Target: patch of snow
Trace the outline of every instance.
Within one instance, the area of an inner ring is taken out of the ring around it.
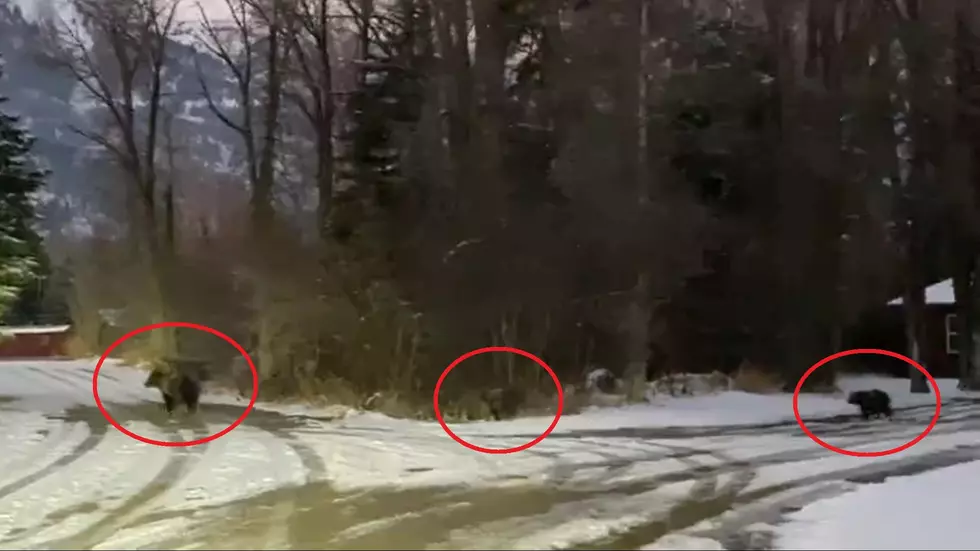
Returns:
[[[883,483],[864,485],[849,493],[815,502],[788,516],[789,522],[777,527],[777,548],[792,550],[863,550],[868,549],[891,550],[926,549],[970,550],[979,548],[980,540],[974,523],[977,497],[980,493],[980,460],[912,476],[887,478]]]
[[[683,550],[702,551],[723,551],[725,548],[721,543],[713,539],[702,537],[682,535],[667,534],[651,544],[646,545],[639,548],[641,550],[674,550],[679,551]]]
[[[955,294],[952,279],[948,279],[932,285],[926,288],[925,297],[926,304],[955,304]],[[888,305],[893,306],[901,305],[904,303],[902,297],[898,297],[888,302]]]
[[[249,431],[249,438],[219,438],[206,447],[200,460],[206,467],[193,469],[157,503],[170,510],[197,509],[208,505],[226,503],[276,489],[285,485],[302,485],[305,481],[305,474],[301,458],[290,447],[282,445],[281,439],[260,431]]]
[[[0,362],[0,398],[7,398],[18,402],[30,402],[27,408],[17,408],[49,414],[57,413],[65,408],[80,405],[94,406],[92,386],[92,377],[97,360],[82,360],[4,361]],[[104,402],[130,404],[157,398],[157,394],[143,387],[144,372],[110,361],[103,363],[98,382],[100,397]]]
[[[227,0],[196,0],[188,2],[182,2],[178,7],[178,17],[183,21],[198,21],[202,10],[209,19],[214,22],[224,20],[230,18],[231,13],[229,10]]]
[[[877,388],[886,392],[890,395],[893,407],[906,407],[926,405],[935,403],[935,397],[930,384],[930,392],[926,394],[913,394],[910,390],[910,380],[906,378],[900,378],[877,375],[845,375],[838,378],[837,385],[841,390],[842,397],[853,390],[867,390]],[[954,398],[977,397],[978,393],[961,390],[957,388],[958,380],[951,378],[937,378],[936,382],[939,389],[941,398],[944,403]]]
[[[750,492],[798,480],[804,477],[814,477],[847,469],[867,469],[867,473],[877,471],[884,465],[896,465],[900,463],[913,462],[918,458],[923,458],[941,451],[946,454],[952,454],[966,442],[980,440],[980,431],[975,430],[946,434],[931,433],[925,440],[929,445],[916,445],[892,456],[876,457],[855,457],[836,454],[830,454],[814,459],[770,466],[763,470],[744,491]],[[842,442],[831,443],[850,450],[871,452],[891,449],[903,445],[922,432],[924,426],[910,427],[907,437],[868,442],[869,436],[856,436]],[[763,450],[757,449],[753,451],[742,448],[739,452],[727,449],[723,450],[733,457],[749,459],[761,456]],[[774,441],[770,441],[770,450],[773,446],[784,447]]]
[[[93,110],[101,109],[101,103],[83,86],[79,85],[75,85],[70,96],[69,102],[74,112],[82,116],[89,116]]]
[[[202,124],[206,122],[206,119],[203,117],[182,113],[176,117],[188,123],[197,124]]]
[[[615,377],[612,372],[605,368],[599,367],[594,367],[587,372],[585,379],[585,388],[588,390],[598,390],[604,386],[608,386],[613,381],[615,381]]]
[[[13,0],[13,4],[20,8],[22,15],[27,22],[36,22],[41,17],[43,10],[43,4],[38,0]]]

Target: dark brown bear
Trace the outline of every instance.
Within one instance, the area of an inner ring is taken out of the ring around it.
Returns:
[[[492,418],[497,421],[516,417],[524,401],[524,394],[519,388],[511,386],[504,388],[495,388],[484,393],[484,399],[490,411]]]
[[[878,389],[851,392],[847,400],[849,404],[856,405],[860,408],[863,418],[867,420],[875,416],[892,418],[892,412],[890,396],[886,393]]]
[[[164,360],[155,365],[143,385],[148,388],[157,388],[161,393],[167,413],[172,414],[178,405],[182,403],[189,413],[195,413],[198,408],[202,387],[201,382],[206,379],[202,362],[187,360]]]

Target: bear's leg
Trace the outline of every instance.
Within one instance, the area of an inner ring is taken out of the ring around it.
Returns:
[[[165,408],[168,414],[172,414],[174,410],[176,404],[176,400],[174,396],[168,393],[161,390],[161,393],[163,397]]]
[[[186,378],[181,381],[180,389],[181,397],[187,408],[188,412],[192,413],[196,413],[199,404],[200,392],[200,387],[196,380]]]
[[[186,394],[184,399],[188,412],[193,414],[197,412],[199,404],[199,397],[198,393],[192,393],[194,392]]]

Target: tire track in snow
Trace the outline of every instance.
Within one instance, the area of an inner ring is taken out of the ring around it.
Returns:
[[[698,446],[687,448],[676,446],[677,452],[687,449],[692,457],[698,452],[722,459],[718,465],[685,470],[679,478],[690,477],[695,474],[700,477],[686,498],[680,500],[667,511],[659,515],[655,509],[649,512],[650,520],[639,523],[606,537],[596,537],[570,547],[586,549],[637,548],[675,530],[682,530],[723,514],[731,509],[734,503],[750,503],[777,492],[803,485],[810,485],[844,476],[880,476],[883,471],[897,473],[895,464],[878,464],[853,467],[842,466],[813,476],[798,477],[787,482],[768,484],[759,479],[760,470],[769,465],[792,465],[803,461],[827,458],[829,452],[816,446],[802,435],[798,434],[805,447],[746,457],[739,459]],[[903,469],[911,468],[930,469],[944,466],[945,462],[935,459],[946,455],[945,449],[929,454],[904,458],[896,463]],[[851,444],[864,443],[869,432],[867,423],[855,423],[851,432]],[[880,438],[906,437],[907,427],[891,425],[888,432],[882,434],[880,424],[872,431]],[[513,535],[513,527],[508,528],[491,520],[489,524],[482,520],[483,533]],[[470,541],[463,546],[486,547],[495,536],[488,536],[491,540]],[[367,548],[363,544],[339,540],[342,548]],[[611,487],[606,497],[614,499],[623,488]],[[392,535],[404,525],[395,521],[389,531]],[[531,536],[531,547],[539,547],[543,541]],[[646,489],[644,482],[638,482],[633,489],[641,492]],[[948,423],[943,426],[955,431],[954,424],[962,430],[961,423]],[[459,548],[460,542],[449,545],[439,544],[438,547]],[[726,477],[732,479],[726,484],[720,484],[720,480]],[[745,493],[751,486],[760,486],[760,489]],[[800,473],[809,472],[801,463]],[[910,437],[920,433],[920,429],[913,432]],[[436,524],[435,519],[430,519],[430,525]],[[576,527],[571,523],[568,529],[572,530]],[[660,441],[660,445],[670,445]]]
[[[779,452],[733,463],[752,470],[753,475],[764,474],[767,466],[791,466],[799,464],[794,470],[802,474],[788,479],[756,484],[746,483],[735,493],[720,492],[713,498],[689,504],[697,514],[689,516],[680,510],[670,522],[640,526],[616,537],[599,540],[576,548],[587,549],[636,549],[669,534],[680,534],[699,537],[708,537],[721,542],[729,549],[750,549],[749,543],[763,549],[772,538],[749,530],[754,524],[774,522],[781,518],[792,503],[804,503],[844,492],[848,483],[880,481],[891,476],[905,476],[976,460],[980,455],[980,445],[973,446],[955,445],[941,447],[933,451],[910,456],[894,456],[890,459],[877,458],[873,463],[841,467],[810,475],[803,463],[828,458],[827,452],[821,449],[805,453]],[[905,436],[896,431],[878,435],[885,437]],[[754,490],[742,493],[754,486]]]
[[[404,549],[510,548],[522,531],[529,538],[537,531],[560,523],[575,511],[602,509],[606,500],[636,501],[663,493],[670,494],[687,485],[695,492],[701,482],[704,458],[717,461],[716,457],[685,451],[665,454],[663,447],[650,442],[648,453],[644,456],[626,459],[617,456],[615,462],[605,464],[608,474],[616,473],[632,465],[648,465],[651,475],[641,478],[632,477],[612,485],[598,475],[589,482],[575,480],[574,473],[566,471],[563,476],[546,484],[522,484],[507,489],[457,490],[443,497],[442,504],[430,503],[422,511],[409,507],[395,518],[379,517],[386,522],[370,521],[341,532],[328,545],[348,549],[366,549],[383,547],[393,540],[404,541]],[[591,469],[600,465],[585,463],[577,465],[563,465],[562,469],[568,471]],[[684,468],[675,470],[658,468],[663,462],[679,461]]]
[[[327,473],[323,458],[293,432],[306,432],[281,415],[255,411],[241,428],[257,429],[272,464],[287,449],[302,463],[301,485],[281,487],[240,500],[169,510],[160,498],[187,478],[188,473],[203,473],[201,458],[186,452],[174,453],[156,476],[103,518],[70,537],[50,540],[47,547],[120,547],[119,531],[131,532],[133,541],[144,532],[155,530],[156,548],[261,548],[265,547],[375,549],[461,548],[461,542],[539,541],[558,525],[560,532],[569,516],[598,510],[597,523],[614,534],[579,532],[561,545],[585,548],[624,548],[645,544],[674,531],[702,530],[706,519],[721,518],[734,509],[797,489],[820,486],[820,480],[848,475],[858,481],[881,475],[883,464],[868,465],[868,470],[839,466],[814,474],[809,463],[831,453],[808,441],[794,421],[760,427],[727,427],[664,435],[664,431],[592,431],[552,436],[572,446],[542,444],[532,455],[556,468],[533,473],[517,484],[503,480],[492,488],[446,487],[399,491],[384,489],[341,494],[323,480]],[[836,431],[852,445],[867,443],[868,435],[884,438],[903,437],[913,429],[912,418],[892,425],[855,423],[850,415],[826,422],[815,421],[811,429]],[[958,431],[974,422],[977,414],[956,403],[945,410],[964,418],[940,423],[934,435]],[[935,468],[932,458],[919,456],[896,468]],[[794,474],[789,480],[759,476],[774,466]],[[322,437],[344,432],[318,422]],[[682,467],[665,473],[660,468],[678,461]],[[542,484],[529,481],[542,473],[547,480]],[[737,523],[729,522],[723,533],[730,535]],[[144,537],[139,544],[122,545],[131,548],[148,546]],[[632,517],[624,524],[614,524],[618,517]],[[920,407],[921,415],[928,416],[932,410]],[[209,423],[223,418],[219,416],[206,416]],[[734,447],[739,453],[726,454],[726,447]],[[243,438],[250,440],[257,435],[253,430]],[[974,452],[961,447],[963,455]]]
[[[688,493],[666,508],[652,509],[651,514],[639,514],[633,521],[610,526],[608,535],[571,542],[565,547],[572,549],[634,549],[652,540],[650,533],[662,535],[673,527],[693,524],[708,515],[719,514],[727,507],[727,503],[745,489],[757,476],[755,469],[719,451],[713,451],[712,456],[718,462],[701,470],[695,484]],[[678,451],[690,448],[677,446]]]
[[[558,466],[561,475],[547,484],[523,484],[487,489],[426,489],[413,492],[372,491],[355,497],[339,496],[326,485],[275,491],[234,505],[228,510],[214,509],[200,523],[205,526],[226,526],[230,523],[240,528],[236,532],[243,545],[271,536],[269,525],[285,520],[277,511],[276,502],[301,503],[290,517],[291,532],[289,548],[302,548],[457,548],[476,534],[487,533],[492,539],[523,525],[524,529],[547,526],[546,518],[567,518],[568,506],[595,507],[608,498],[654,495],[663,487],[690,481],[694,493],[657,517],[692,516],[705,508],[703,501],[718,492],[736,495],[754,478],[749,462],[733,460],[706,449],[679,446],[676,441],[623,445],[617,440],[607,438],[591,442],[592,446],[605,443],[613,448],[647,448],[647,454],[631,458],[608,455],[601,461]],[[592,484],[573,488],[576,472],[592,468],[604,468],[610,478],[634,465],[645,465],[653,475],[638,479],[633,477],[611,484],[603,482],[601,476],[595,476]],[[192,536],[204,548],[217,543],[228,544],[214,529],[206,527]],[[657,475],[664,460],[681,460],[686,468]],[[736,472],[729,483],[718,487],[725,463]],[[188,539],[174,539],[157,546],[175,547]],[[791,456],[779,453],[772,461],[788,460]],[[819,454],[822,449],[809,448],[804,455]],[[528,523],[529,518],[538,517],[539,521]],[[792,456],[800,457],[801,451],[793,451]]]
[[[308,514],[316,503],[324,498],[323,494],[314,496],[307,492],[300,491],[301,488],[311,487],[324,480],[327,476],[326,464],[313,448],[305,444],[288,430],[281,429],[277,431],[262,429],[264,433],[272,437],[268,441],[284,447],[297,457],[303,468],[303,483],[299,486],[288,486],[281,489],[286,499],[277,500],[263,510],[264,514],[273,519],[281,519],[281,522],[268,523],[265,533],[268,542],[273,532],[279,532],[276,536],[277,547],[282,547],[282,543],[294,549],[303,548],[303,533],[295,528],[304,525]]]
[[[67,454],[57,459],[39,470],[25,476],[0,488],[0,500],[1,500],[26,487],[31,485],[52,474],[71,465],[96,448],[105,438],[107,434],[107,424],[101,424],[90,422],[84,423],[89,432],[87,437]],[[80,424],[70,422],[69,426]]]
[[[116,445],[105,441],[109,431],[107,422],[95,407],[76,405],[57,415],[46,417],[60,421],[58,428],[86,425],[90,430],[80,444],[62,452],[47,465],[0,487],[3,497],[26,492],[55,473],[59,474],[59,481],[52,481],[25,505],[31,508],[38,507],[40,526],[17,525],[2,542],[16,547],[87,548],[95,547],[129,525],[140,524],[140,519],[159,509],[160,500],[170,490],[178,487],[190,472],[201,472],[205,478],[207,473],[196,470],[204,451],[214,445],[180,449],[158,448],[152,453],[169,454],[162,466],[154,459],[152,468],[150,481],[141,481],[138,489],[126,488],[125,478],[134,473],[125,472],[106,476],[102,458],[91,454],[98,448],[105,452]],[[12,377],[11,390],[29,389],[21,395],[11,396],[11,403],[38,398],[37,405],[42,411],[57,407],[61,402],[72,404],[90,398],[91,370],[53,366],[48,361],[45,367],[23,364],[10,366]],[[252,412],[251,420],[264,418],[272,429],[264,432],[270,437],[259,439],[267,448],[258,454],[275,467],[275,458],[287,453],[293,455],[303,466],[303,473],[297,482],[307,484],[326,477],[326,466],[315,450],[293,435],[279,429],[297,423],[279,414]],[[108,404],[118,422],[146,421],[152,418],[148,411],[161,408],[155,401],[134,404]],[[46,493],[53,491],[63,495],[72,475],[90,481],[81,487],[89,488],[62,503],[61,508],[53,510],[44,504]],[[104,488],[115,484],[125,488],[119,497],[102,497]],[[213,433],[202,422],[194,427],[195,439],[206,437]],[[107,377],[111,387],[116,387],[126,395],[138,396],[123,386],[117,377]],[[225,408],[234,415],[218,415],[228,418],[227,425],[240,416],[243,407]],[[177,427],[163,426],[170,440],[181,440]],[[75,473],[72,465],[83,458],[89,458],[83,473]],[[144,450],[129,463],[129,467],[140,469]],[[73,520],[59,530],[70,535],[52,533],[50,538],[45,537],[45,532],[58,529],[66,520]],[[106,498],[114,501],[109,510],[102,514],[101,509]],[[297,506],[283,508],[288,517],[293,515]],[[79,512],[87,516],[96,515],[93,522],[86,522],[88,518],[76,517]],[[221,410],[224,406],[204,403],[205,408]],[[90,491],[94,501],[75,503],[88,497]],[[142,376],[137,376],[127,383],[131,385]],[[110,400],[118,392],[108,392]],[[281,484],[279,480],[270,480],[273,485]]]
[[[103,443],[108,435],[109,423],[95,407],[77,405],[67,408],[58,414],[46,415],[47,419],[61,421],[64,427],[83,425],[88,429],[88,436],[78,445],[69,452],[53,461],[46,466],[0,488],[0,500],[35,484],[50,476],[71,468],[71,465],[85,458]],[[41,380],[56,384],[56,388],[68,390],[73,394],[89,393],[87,386],[91,383],[92,372],[73,369],[69,366],[61,366],[44,368],[26,364],[20,373],[38,382],[38,387],[43,387]],[[44,530],[56,527],[61,522],[71,517],[79,509],[77,505],[49,513],[39,529]],[[4,544],[20,540],[25,529],[18,529],[0,541]],[[172,467],[168,465],[160,475],[173,477]],[[148,497],[142,492],[130,499],[138,499]],[[120,382],[116,377],[106,377],[114,382]],[[179,432],[171,431],[171,436],[179,436]],[[125,410],[132,409],[132,406],[120,406]],[[144,420],[146,416],[133,416]]]
[[[191,541],[200,548],[247,546],[284,547],[299,549],[419,549],[429,547],[458,548],[457,538],[477,533],[492,522],[519,521],[523,518],[545,515],[559,507],[583,503],[598,503],[618,490],[628,498],[672,484],[692,482],[702,474],[691,469],[687,472],[672,471],[660,476],[656,465],[658,461],[675,459],[658,446],[650,446],[658,455],[645,461],[652,466],[645,480],[625,479],[614,488],[599,478],[586,483],[572,481],[540,484],[528,482],[510,483],[503,487],[473,488],[454,486],[408,490],[379,489],[340,494],[325,482],[275,490],[233,503],[200,509],[193,515],[188,511],[154,514],[144,520],[149,524],[183,520],[193,523],[180,535],[154,542],[154,548],[177,548]],[[283,541],[277,527],[288,524],[288,541]],[[292,510],[288,516],[284,514],[283,502],[288,502]],[[236,526],[233,534],[215,527]],[[697,460],[688,459],[690,466],[701,465]],[[643,465],[644,460],[636,459],[635,465]],[[619,466],[608,466],[612,472]]]
[[[55,389],[59,389],[67,391],[74,396],[79,396],[79,385],[71,381],[69,377],[63,374],[54,373],[55,369],[44,369],[38,368],[32,365],[26,365],[18,370],[18,375],[25,377],[32,383],[26,386],[32,390],[40,388],[49,388],[53,385],[49,383],[55,383]],[[28,396],[12,395],[10,396],[15,399],[28,398],[33,396],[29,394]],[[49,392],[49,396],[59,394]]]
[[[84,549],[91,549],[112,536],[117,530],[125,525],[129,519],[137,517],[154,506],[156,500],[161,497],[187,474],[199,460],[204,450],[199,447],[189,448],[165,448],[170,454],[170,458],[163,468],[141,489],[124,500],[122,504],[109,511],[106,516],[79,532],[70,536],[47,542],[42,546],[51,549],[69,548]],[[173,441],[181,438],[179,427],[167,427],[167,433]],[[195,440],[210,435],[205,427],[194,426]]]
[[[250,535],[239,544],[242,548],[253,546],[256,540],[274,548],[286,546],[297,538],[293,535],[296,518],[311,509],[310,501],[315,499],[318,504],[324,498],[318,491],[315,497],[301,490],[305,487],[321,486],[327,474],[326,464],[311,446],[304,443],[285,427],[296,427],[297,420],[256,409],[239,430],[249,430],[248,442],[258,441],[264,450],[259,455],[273,468],[282,469],[289,461],[280,461],[291,454],[303,470],[299,480],[292,484],[278,485],[262,494],[276,495],[277,499],[257,505],[235,520],[236,533],[241,532],[241,526],[251,526]],[[177,548],[197,539],[204,541],[214,533],[206,534],[201,531],[210,527],[189,522],[190,518],[197,519],[211,511],[227,507],[227,501],[217,505],[205,505],[195,508],[169,508],[165,506],[154,509],[147,508],[142,514],[129,515],[126,522],[118,527],[128,533],[114,539],[102,540],[101,544],[115,547],[126,547],[127,536],[139,539],[138,533],[154,526],[167,527],[176,523],[182,525],[180,536],[175,539],[166,538],[154,546],[162,548]],[[202,415],[214,426],[227,426],[240,415],[239,407],[227,405],[202,404]],[[235,536],[227,534],[213,541],[211,546],[228,547]],[[230,441],[223,440],[208,446],[210,453],[222,452],[221,445]],[[256,523],[249,519],[255,511],[264,522]]]
[[[680,526],[664,534],[679,534],[698,537],[706,537],[722,543],[726,549],[754,550],[771,549],[772,534],[758,528],[779,523],[783,516],[817,499],[823,499],[844,493],[856,487],[858,483],[877,482],[892,476],[907,476],[976,460],[980,449],[975,448],[970,450],[962,449],[950,456],[948,450],[913,461],[894,461],[885,466],[874,469],[861,467],[799,479],[774,485],[738,496],[731,505],[719,514],[687,527]]]

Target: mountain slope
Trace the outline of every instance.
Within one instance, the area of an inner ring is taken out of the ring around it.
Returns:
[[[22,118],[22,122],[37,139],[36,154],[52,171],[48,193],[43,199],[46,231],[85,232],[89,223],[105,209],[105,190],[96,184],[108,177],[107,163],[99,161],[100,151],[71,128],[96,130],[100,124],[99,109],[92,109],[93,104],[71,76],[44,60],[39,49],[40,36],[38,27],[18,5],[10,0],[0,0],[0,54],[5,62],[5,78],[0,81],[0,94],[11,98],[6,108]],[[232,104],[235,96],[232,87],[222,79],[223,68],[217,60],[187,45],[175,42],[170,45],[171,61],[166,68],[168,109],[175,115],[173,129],[181,147],[203,168],[224,172],[231,170],[237,137],[212,114],[203,100],[197,74],[198,65],[207,79],[209,87],[221,102]]]

